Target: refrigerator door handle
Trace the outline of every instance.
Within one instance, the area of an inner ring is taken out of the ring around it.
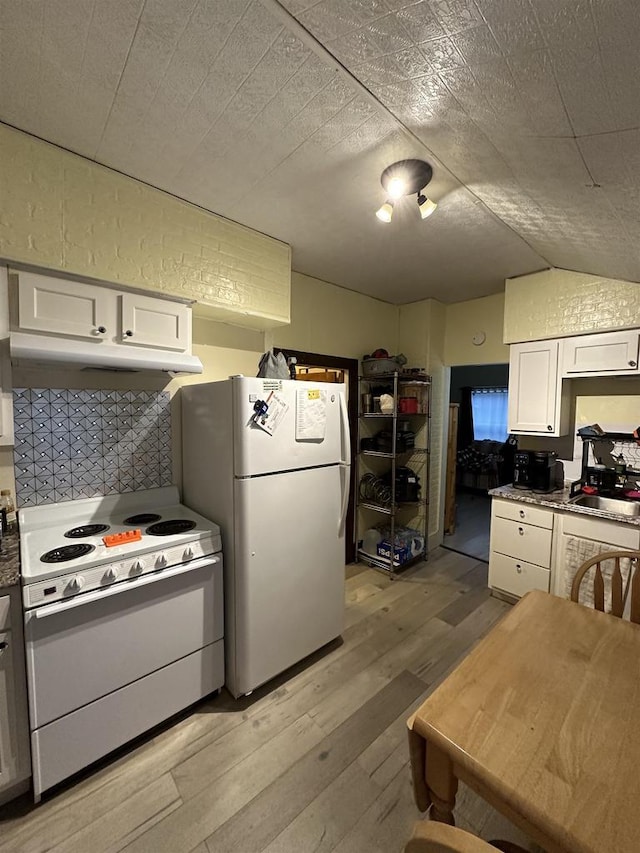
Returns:
[[[344,457],[340,459],[341,464],[349,466],[351,463],[351,448],[349,426],[348,413],[346,401],[344,393],[339,395],[340,407],[340,411],[342,451]]]
[[[338,536],[341,537],[344,533],[348,506],[350,478],[349,475],[351,467],[347,464],[342,463],[339,465],[341,496],[341,509],[338,524]]]

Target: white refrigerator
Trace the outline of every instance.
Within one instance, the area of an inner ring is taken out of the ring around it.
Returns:
[[[344,622],[344,586],[345,524],[349,493],[350,442],[344,385],[301,381],[235,377],[224,381],[191,385],[182,388],[183,502],[222,527],[225,576],[225,636],[226,686],[235,697],[244,696],[341,634]]]

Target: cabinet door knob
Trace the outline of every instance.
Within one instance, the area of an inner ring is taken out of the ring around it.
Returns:
[[[522,573],[522,568],[520,564],[516,564],[516,569],[517,573]]]
[[[518,530],[520,536],[524,535],[524,531],[525,532],[523,527],[519,527]]]
[[[519,514],[521,518],[525,518],[525,514],[524,510],[520,510],[519,513]]]
[[[9,643],[4,641],[0,642],[0,655],[9,647]]]
[[[551,425],[547,425],[547,430],[550,432],[554,431],[553,430],[553,426]]]
[[[637,365],[636,361],[630,360],[629,362],[629,366],[633,368],[635,368]]]
[[[132,337],[133,335],[133,334],[132,330],[126,330],[125,332],[125,336],[128,337]]]
[[[96,334],[105,334],[107,330],[106,331],[106,327],[102,326],[99,326],[95,331]]]

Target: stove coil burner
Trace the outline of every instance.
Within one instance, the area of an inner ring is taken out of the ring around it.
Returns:
[[[95,550],[95,546],[87,543],[75,543],[77,544],[66,545],[49,551],[40,557],[41,562],[48,563],[57,563],[64,562],[78,558],[90,553]]]
[[[95,535],[102,533],[110,529],[110,526],[106,524],[90,524],[88,525],[82,525],[71,529],[64,533],[65,538],[77,539]]]
[[[166,536],[186,532],[196,527],[196,522],[188,519],[170,519],[152,525],[146,529],[146,534],[157,536]]]
[[[160,520],[161,516],[159,514],[149,513],[140,513],[124,519],[123,524],[138,526],[149,524]]]

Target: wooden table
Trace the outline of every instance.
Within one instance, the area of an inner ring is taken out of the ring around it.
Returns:
[[[550,853],[633,853],[640,851],[640,626],[536,590],[527,594],[443,682],[408,721],[411,760],[416,800],[421,811],[431,805],[433,819],[452,823],[458,779],[466,783]]]

